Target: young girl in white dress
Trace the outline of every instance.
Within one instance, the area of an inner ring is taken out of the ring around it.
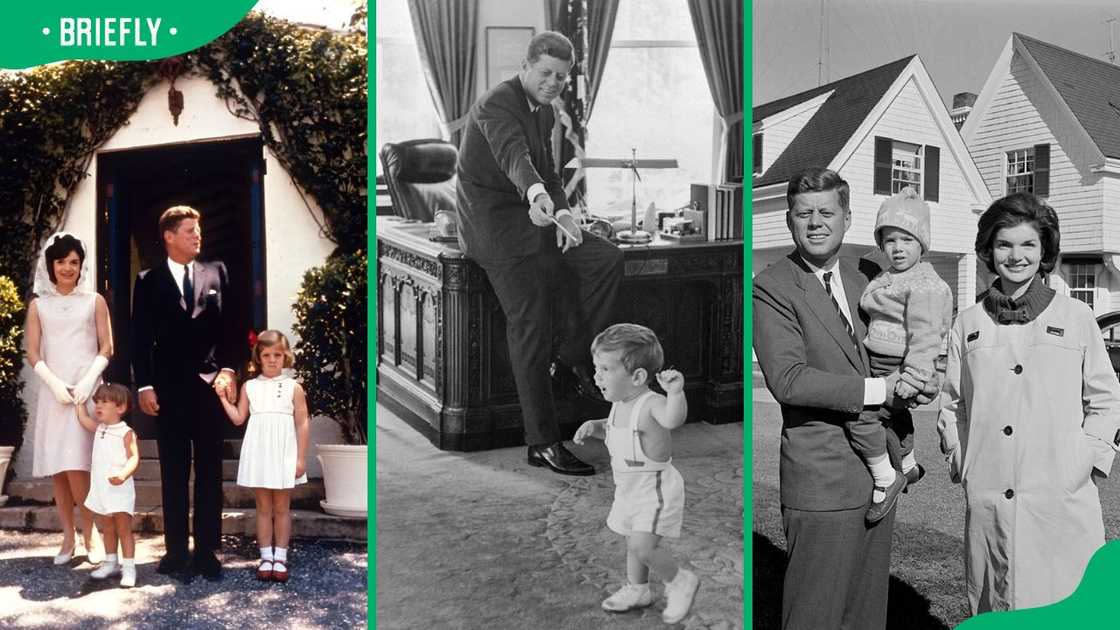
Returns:
[[[252,352],[251,369],[260,375],[244,383],[236,406],[228,402],[223,391],[215,390],[227,414],[236,426],[249,420],[241,448],[237,484],[255,489],[257,516],[257,533],[261,559],[257,571],[258,580],[287,582],[289,578],[287,563],[287,550],[291,532],[291,521],[289,509],[291,489],[297,484],[306,482],[305,461],[308,439],[308,410],[304,392],[300,384],[283,371],[293,366],[294,356],[284,335],[277,330],[266,330],[258,336]]]
[[[105,552],[104,560],[89,576],[94,579],[103,579],[119,574],[121,587],[132,587],[136,584],[135,545],[132,530],[132,519],[135,509],[135,489],[132,477],[139,464],[138,442],[135,433],[121,418],[130,407],[130,392],[121,384],[101,384],[93,394],[96,421],[90,417],[82,403],[75,406],[79,423],[94,435],[91,459],[91,481],[84,505],[95,514],[102,533]],[[122,559],[119,563],[116,556],[119,541]]]

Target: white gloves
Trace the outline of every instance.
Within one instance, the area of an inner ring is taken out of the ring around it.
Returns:
[[[78,381],[73,390],[73,399],[74,403],[81,404],[87,400],[92,392],[102,372],[108,364],[108,360],[103,356],[99,354],[93,360],[85,375]]]
[[[73,404],[74,400],[67,390],[67,385],[56,376],[49,368],[44,361],[40,361],[34,366],[34,370],[50,389],[60,404]]]

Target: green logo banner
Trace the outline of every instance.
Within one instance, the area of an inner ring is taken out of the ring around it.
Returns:
[[[199,47],[219,37],[242,19],[255,4],[257,0],[195,0],[191,2],[156,0],[118,0],[112,1],[55,0],[45,3],[23,2],[6,5],[4,18],[0,23],[0,68],[17,69],[68,59],[125,61],[157,59],[181,54]]]

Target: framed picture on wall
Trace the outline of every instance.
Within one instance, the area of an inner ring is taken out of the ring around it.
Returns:
[[[486,27],[485,31],[486,43],[486,89],[489,89],[519,72],[530,40],[535,35],[535,28],[531,27]]]

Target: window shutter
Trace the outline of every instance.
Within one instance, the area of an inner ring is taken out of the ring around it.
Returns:
[[[926,145],[925,150],[925,162],[922,186],[924,200],[929,201],[937,202],[939,198],[939,147]]]
[[[1049,196],[1050,172],[1050,144],[1042,144],[1034,145],[1034,172],[1033,191],[1035,195],[1046,197]]]
[[[874,172],[874,179],[873,190],[874,194],[891,195],[892,149],[892,139],[883,137],[875,137]]]
[[[753,135],[753,149],[752,154],[753,174],[762,174],[762,160],[763,138],[762,133],[757,133]]]

